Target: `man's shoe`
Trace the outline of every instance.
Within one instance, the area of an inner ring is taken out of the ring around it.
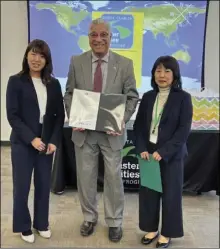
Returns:
[[[122,233],[122,228],[120,227],[109,227],[109,240],[113,242],[119,242],[121,240],[123,232]]]
[[[94,222],[84,221],[81,226],[80,228],[80,232],[82,236],[87,236],[91,235],[94,231],[94,227],[96,226],[97,222]]]
[[[146,235],[142,237],[141,242],[142,244],[147,245],[151,244],[159,235],[159,232],[156,232],[158,233],[154,236],[156,237],[151,238],[147,238],[145,237]]]
[[[169,237],[169,241],[167,243],[163,243],[157,242],[156,247],[157,248],[165,248],[169,247],[171,240]]]

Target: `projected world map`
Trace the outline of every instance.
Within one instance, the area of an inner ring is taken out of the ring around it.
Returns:
[[[142,34],[142,45],[141,57],[142,62],[140,71],[141,75],[140,81],[137,86],[140,95],[150,89],[150,83],[151,69],[154,62],[159,56],[168,54],[174,56],[180,63],[184,89],[195,89],[199,90],[201,87],[201,82],[205,25],[206,15],[206,1],[171,1],[167,2],[163,1],[30,1],[30,39],[38,38],[43,39],[49,43],[52,52],[55,76],[59,78],[64,90],[71,56],[80,54],[89,49],[88,40],[88,29],[94,12],[101,12],[105,13],[102,17],[111,23],[113,35],[111,45],[111,49],[131,49],[135,39],[140,39],[134,35],[134,18],[131,13],[143,13]],[[109,12],[122,12],[116,18]]]

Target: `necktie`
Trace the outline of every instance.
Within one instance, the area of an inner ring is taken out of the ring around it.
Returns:
[[[102,62],[99,58],[96,69],[94,76],[94,91],[97,92],[102,92],[102,75],[101,64]]]

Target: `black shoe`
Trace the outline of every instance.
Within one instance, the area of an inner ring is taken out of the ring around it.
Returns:
[[[119,242],[121,240],[123,232],[122,233],[122,228],[120,227],[109,227],[109,240],[113,242]]]
[[[157,242],[156,247],[157,248],[167,248],[170,244],[171,240],[170,237],[167,243],[163,243]]]
[[[147,245],[151,244],[159,235],[159,232],[157,232],[157,235],[153,238],[151,239],[149,238],[144,237],[146,236],[142,237],[141,242],[142,244]]]
[[[87,236],[91,235],[94,231],[94,227],[96,226],[97,222],[92,222],[84,221],[81,226],[80,228],[80,232],[82,236]]]

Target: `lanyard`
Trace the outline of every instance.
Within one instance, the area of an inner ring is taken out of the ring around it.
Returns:
[[[156,127],[158,124],[164,108],[164,104],[161,111],[159,114],[160,115],[157,115],[158,111],[158,98],[159,98],[157,94],[156,103],[156,107],[153,123],[153,127],[154,127],[152,131],[152,134],[154,134],[156,129]]]

